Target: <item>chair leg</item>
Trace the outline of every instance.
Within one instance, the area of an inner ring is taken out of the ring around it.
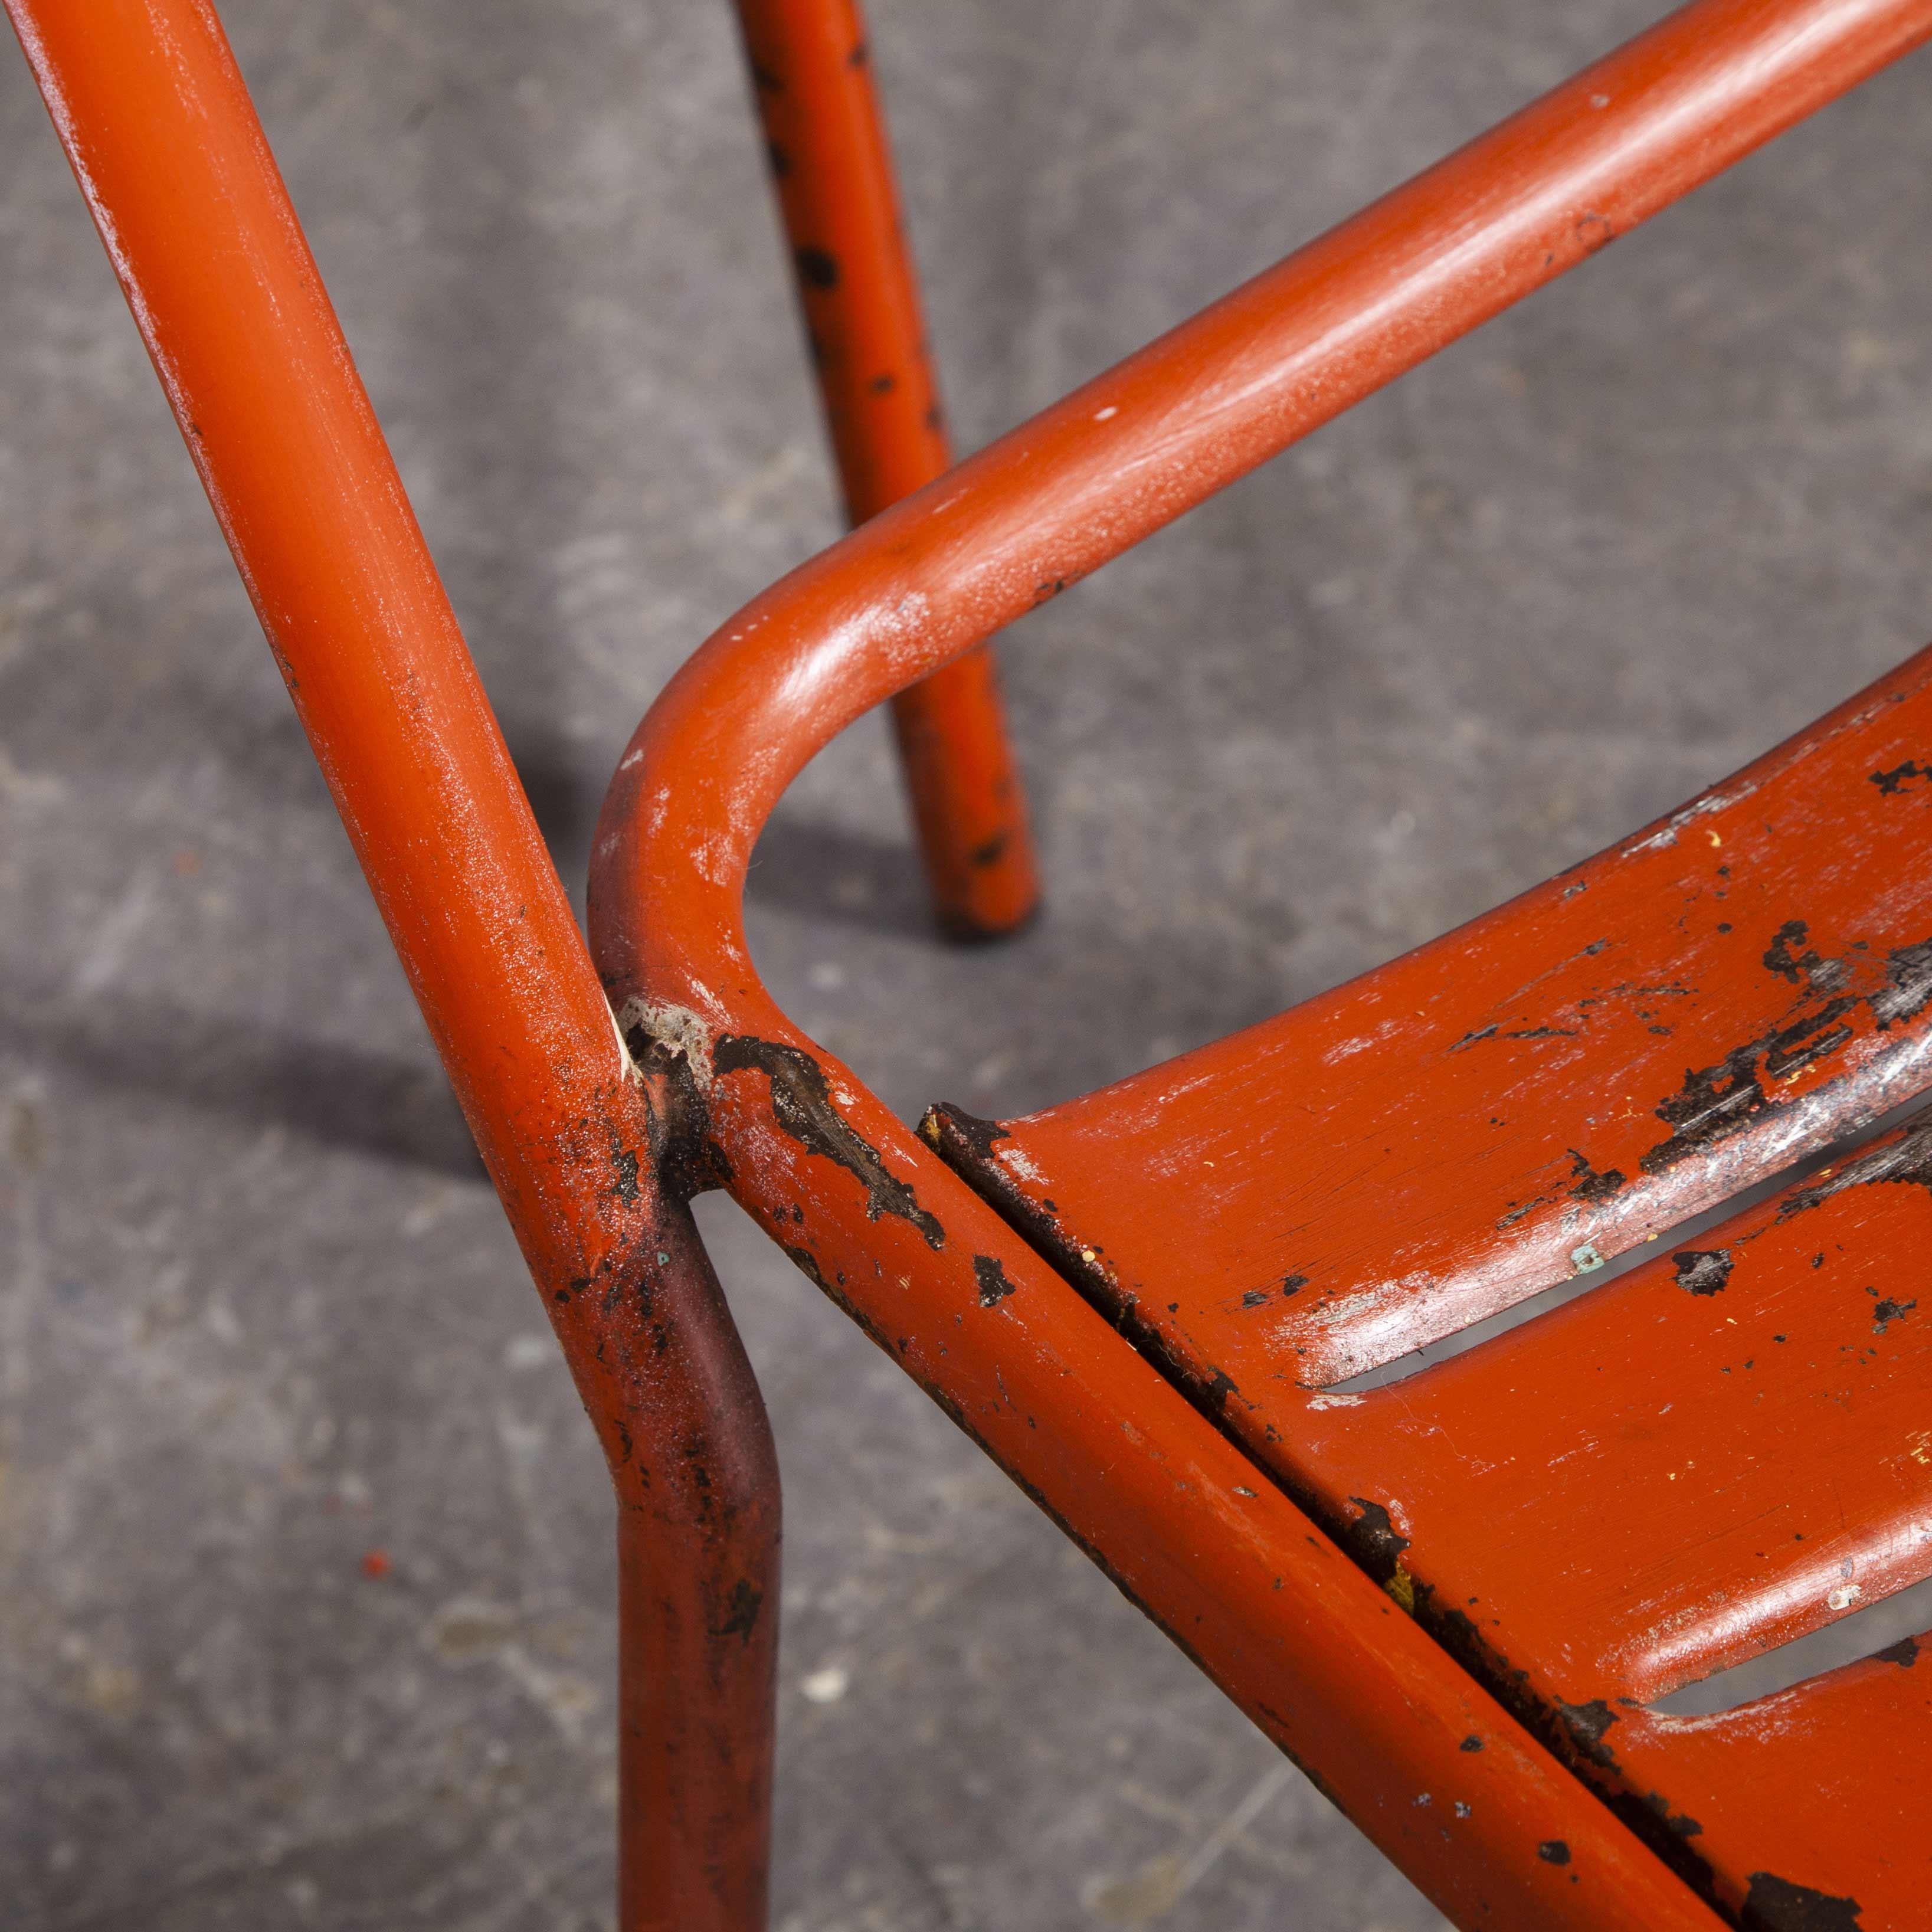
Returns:
[[[780,1490],[776,1454],[764,1408],[687,1206],[670,1198],[660,1202],[646,1300],[649,1344],[615,1421],[621,1447],[612,1464],[619,1507],[619,1932],[762,1932],[766,1921],[778,1616]]]
[[[856,525],[945,472],[952,459],[923,336],[915,275],[900,224],[889,149],[856,0],[736,0],[770,164],[790,244],[800,298],[850,520]],[[1023,926],[1037,905],[1037,880],[1022,791],[1006,730],[991,648],[985,646],[893,700],[896,736],[930,886],[941,926],[960,939],[996,938]]]

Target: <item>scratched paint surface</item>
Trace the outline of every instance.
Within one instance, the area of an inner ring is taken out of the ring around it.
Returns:
[[[1932,1889],[1932,1793],[1916,1769],[1932,1736],[1932,1672],[1914,1676],[1915,1644],[1716,1718],[1670,1720],[1640,1708],[1672,1689],[1789,1640],[1932,1572],[1932,1304],[1922,1258],[1932,1238],[1932,1115],[1676,1250],[1660,1243],[1654,1259],[1606,1289],[1420,1377],[1338,1406],[1256,1407],[1282,1438],[1273,1460],[1293,1484],[1318,1491],[1328,1520],[1402,1603],[1482,1676],[1542,1717],[1560,1746],[1726,1881],[1735,1905],[1760,1870],[1864,1905],[1870,1924],[1915,1924]]]
[[[1810,731],[1644,833],[1432,946],[1260,1027],[1063,1107],[1003,1124],[940,1109],[926,1132],[1094,1298],[1117,1313],[1412,1612],[1614,1796],[1652,1841],[1756,1925],[1804,1928],[1921,1924],[1932,1891],[1932,1791],[1916,1771],[1932,1741],[1932,1682],[1913,1644],[1718,1718],[1667,1720],[1644,1706],[1932,1574],[1932,1115],[1926,1115],[1689,1241],[1669,1242],[1668,1228],[1923,1086],[1932,998],[1932,654],[1922,654]],[[1615,1282],[1420,1376],[1358,1396],[1323,1393],[1332,1384],[1652,1240],[1652,1258]]]
[[[1648,830],[1438,941],[1261,1025],[1066,1105],[1005,1125],[986,1176],[1102,1297],[1132,1311],[1186,1376],[1246,1382],[1280,1372],[1318,1388],[1393,1359],[1640,1244],[1906,1098],[1932,1079],[1932,654],[1923,653],[1816,726]]]

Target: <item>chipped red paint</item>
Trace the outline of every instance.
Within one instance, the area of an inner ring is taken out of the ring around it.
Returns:
[[[1030,1118],[969,1133],[939,1118],[952,1157],[1096,1299],[1132,1322],[1194,1386],[1222,1372],[1246,1391],[1280,1377],[1317,1389],[1381,1365],[1647,1241],[1932,1084],[1932,784],[1886,790],[1873,780],[1932,740],[1932,651],[1927,651],[1778,749],[1642,833],[1402,958],[1240,1034]]]
[[[1904,1680],[1910,1646],[1883,1670],[1861,1665],[1718,1718],[1666,1719],[1642,1707],[1932,1574],[1932,1328],[1918,1304],[1932,1232],[1932,1118],[1922,1117],[1676,1250],[1661,1241],[1644,1266],[1601,1289],[1412,1379],[1337,1400],[1298,1385],[1292,1353],[1245,1348],[1256,1316],[1226,1303],[1209,1318],[1244,1368],[1221,1411],[1226,1424],[1454,1654],[1620,1802],[1637,1828],[1730,1906],[1741,1909],[1756,1872],[1862,1902],[1870,1926],[1916,1924],[1932,1888],[1932,1790],[1919,1772],[1932,1733],[1932,1681]],[[1171,1247],[1170,1286],[1188,1292],[1187,1253]],[[1116,1199],[1132,1199],[1142,1177],[1117,1177]],[[1782,1768],[1769,1778],[1755,1764],[1769,1750]]]
[[[758,1052],[730,1051],[686,1023],[681,1049],[704,1093],[706,1129],[731,1163],[734,1189],[773,1239],[1076,1540],[1445,1909],[1469,1923],[1514,1928],[1714,1925],[1706,1910],[1491,1696],[1457,1667],[1243,1454],[855,1080],[772,1012],[760,1015]],[[1534,1856],[1537,1844],[1560,1838],[1576,1850],[1574,1865],[1559,1873]]]
[[[1246,1448],[1235,1439],[1258,1400],[1221,1360],[1203,1358],[1204,1412],[765,995],[743,948],[739,901],[753,841],[784,784],[844,723],[950,662],[1000,626],[1932,33],[1932,0],[1700,0],[796,572],[680,674],[624,760],[600,832],[592,914],[622,1040],[574,926],[217,22],[205,0],[5,0],[590,1410],[617,1489],[622,1654],[620,1920],[624,1928],[746,1932],[763,1919],[775,1643],[777,1485],[754,1384],[685,1204],[723,1177],[792,1257],[866,1328],[1446,1909],[1467,1924],[1705,1928],[1720,1922],[1652,1848],[1702,1841],[1685,1868],[1774,1928],[1855,1924],[1872,1898],[1905,1895],[1870,1865],[1852,1894],[1824,1835],[1794,1826],[1753,1866],[1766,1819],[1812,1800],[1820,1766],[1840,1803],[1873,1740],[1915,1765],[1924,1727],[1902,1653],[1787,1694],[1769,1719],[1661,1720],[1616,1701],[1817,1618],[1810,1555],[1756,1558],[1740,1583],[1735,1544],[1592,1564],[1592,1512],[1627,1466],[1668,1481],[1679,1423],[1579,1472],[1568,1524],[1460,1497],[1460,1473],[1406,1418],[1417,1394],[1337,1406],[1287,1372],[1283,1418]],[[1516,1425],[1552,1465],[1594,1401],[1593,1444],[1654,1392],[1720,1360],[1734,1310],[1784,1324],[1772,1338],[1808,1366],[1725,1391],[1737,1493],[1772,1494],[1754,1446],[1763,1415],[1816,1428],[1808,1400],[1849,1402],[1894,1427],[1923,1332],[1908,1280],[1852,1267],[1790,1286],[1810,1230],[1834,1228],[1889,1256],[1916,1237],[1916,1140],[1420,1384],[1459,1429]],[[1726,1185],[1795,1120],[1802,1136],[1875,1105],[1918,1036],[1919,935],[1890,928],[1868,880],[1766,913],[1759,996],[1726,1030],[1709,988],[1736,965],[1714,937],[1695,1022],[1648,1017],[1636,980],[1603,982],[1616,1037],[1653,1023],[1721,1041],[1650,1110],[1669,1131],[1621,1153],[1623,1115],[1592,1118],[1556,1175],[1562,1203],[1511,1196],[1514,1240],[1539,1255],[1573,1212],[1589,1239],[1630,1234],[1624,1199],[1684,1201],[1717,1171]],[[814,148],[782,180],[808,316],[824,326],[829,406],[858,514],[866,462],[930,443],[854,435],[870,332],[890,310],[901,359],[873,373],[924,378],[871,100],[843,5],[747,4],[773,134]],[[1568,1051],[1544,1008],[1558,992],[1582,1010],[1620,925],[1581,944],[1581,979],[1498,993],[1491,1015],[1439,1052],[1476,1079],[1502,1054]],[[1652,1310],[1675,1348],[1584,1393],[1516,1372],[1544,1334],[1572,1350],[1573,1381],[1610,1356],[1602,1310]],[[1601,863],[1652,952],[1642,913],[1684,870],[1691,832],[1720,832],[1716,805]],[[1882,1586],[1915,1573],[1868,1456],[1833,1551]],[[1451,1658],[1450,1592],[1478,1568],[1508,1603],[1507,1638],[1477,1631]],[[1884,810],[1918,811],[1928,751],[1900,738],[1868,781]],[[1822,1523],[1830,1459],[1786,1472],[1774,1510]],[[1630,1828],[1564,1762],[1650,1808]],[[1918,1829],[1894,1767],[1874,1815]],[[881,266],[874,296],[834,301],[851,262]],[[1736,1606],[1727,1624],[1699,1592],[1721,1560]],[[1883,728],[1841,717],[1804,757]],[[1673,1605],[1726,1633],[1699,1646],[1664,1614]],[[1540,1592],[1532,1562],[1568,1550],[1572,1574]],[[1865,822],[1838,793],[1822,808],[1862,838]],[[1282,1264],[1298,1294],[1328,1292],[1298,1260]],[[1849,1306],[1870,1331],[1844,1361]],[[1779,782],[1776,757],[1749,810],[1761,813]],[[807,29],[842,22],[844,38],[806,46]]]
[[[674,680],[634,737],[606,803],[592,873],[592,934],[608,986],[642,1036],[686,1069],[700,1123],[735,1194],[785,1250],[1046,1508],[1436,1900],[1466,1923],[1538,1926],[1711,1923],[1707,1906],[1640,1844],[1676,1845],[1596,1804],[1562,1804],[1530,1734],[1497,1704],[1462,1724],[1472,1684],[1409,1646],[1417,1586],[1396,1499],[1372,1472],[1356,1492],[1394,1594],[1335,1557],[1288,1493],[1324,1502],[1280,1454],[1281,1486],[1258,1485],[1222,1426],[1250,1401],[1224,1364],[1203,1358],[1191,1402],[1004,1220],[776,1008],[746,955],[739,900],[753,842],[782,790],[816,749],[864,710],[940,665],[1932,33],[1932,5],[1701,0],[794,572],[714,636]],[[1476,1233],[1515,1215],[1487,1250],[1496,1306],[1514,1298],[1576,1216],[1576,1248],[1645,1232],[1612,1204],[1721,1196],[1793,1118],[1810,1136],[1879,1105],[1904,1064],[1904,981],[1853,950],[1889,931],[1876,883],[1843,903],[1815,892],[1804,933],[1785,904],[1754,943],[1755,1004],[1740,1015],[1650,976],[1598,971],[1628,924],[1631,957],[1661,944],[1643,918],[1670,878],[1707,907],[1728,884],[1690,871],[1684,836],[1731,825],[1706,812],[1632,845],[1598,878],[1550,888],[1551,960],[1573,964],[1561,994],[1654,1072],[1667,1025],[1712,1043],[1676,1064],[1644,1130],[1606,1104],[1543,1190],[1508,1193]],[[1501,944],[1489,1012],[1438,1042],[1427,1076],[1491,1089],[1581,1034],[1544,1016],[1540,954],[1514,930]],[[1412,1343],[1446,1296],[1397,1285],[1385,1334],[1328,1351],[1318,1380]],[[1222,1282],[1251,1324],[1255,1294],[1322,1293],[1300,1258],[1270,1256],[1280,1272]],[[1095,1100],[1094,1214],[1122,1212],[1097,1142],[1146,1125]],[[1805,1881],[1772,1866],[1742,1882],[1760,1913],[1784,1911]],[[1090,1286],[1112,1262],[1090,1240],[1045,1250]],[[1732,966],[1718,911],[1694,964],[1714,981]],[[1772,1121],[1714,1133],[1699,1112],[1747,1117],[1756,1090]],[[1258,1256],[1282,1229],[1253,1197],[1246,1236]],[[1564,1814],[1533,1827],[1518,1803],[1525,1780]],[[1167,1218],[1162,1260],[1187,1246],[1192,1203]],[[1544,1706],[1490,1672],[1531,1726],[1546,1723]],[[1526,1105],[1516,1163],[1550,1126]],[[1453,1272],[1468,1226],[1443,1238],[1438,1273]],[[1843,717],[1820,729],[1844,755],[1857,727]],[[1452,1823],[1416,1797],[1456,1789]],[[1835,793],[1827,806],[1862,836],[1868,821]],[[1918,742],[1901,746],[1900,791],[1917,776]],[[1332,1402],[1297,1385],[1282,1388],[1312,1415]],[[1709,1303],[1672,1282],[1674,1304],[1703,1315]]]
[[[856,525],[942,475],[953,460],[926,343],[862,20],[855,0],[736,0],[772,178],[789,240],[800,307],[850,522]],[[1036,908],[1039,886],[1021,784],[1006,732],[991,646],[946,665],[892,699],[894,725],[930,888],[941,925],[960,939],[995,938],[1022,926]]]

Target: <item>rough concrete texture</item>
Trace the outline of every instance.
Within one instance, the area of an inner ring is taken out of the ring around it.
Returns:
[[[0,1916],[16,1932],[291,1927],[522,1932],[609,1924],[613,1703],[610,1511],[590,1438],[23,65],[0,60]],[[761,966],[789,1009],[896,1104],[1009,1112],[1081,1089],[1250,1020],[1366,968],[1666,808],[1858,686],[1932,634],[1932,64],[1911,60],[1042,612],[1011,639],[1009,686],[1051,883],[1035,931],[1001,952],[950,952],[926,931],[884,733],[870,723],[827,754],[782,807],[753,880]],[[222,10],[567,881],[578,890],[595,803],[625,736],[674,666],[752,592],[835,535],[834,511],[724,0],[227,0]],[[1438,1917],[898,1376],[734,1215],[706,1204],[722,1265],[776,1416],[790,1491],[776,1924],[791,1932],[1154,1926],[1415,1932]],[[980,442],[1644,24],[1657,0],[892,0],[875,20],[932,324],[963,443]]]

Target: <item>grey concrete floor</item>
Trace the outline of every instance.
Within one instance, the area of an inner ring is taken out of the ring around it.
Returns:
[[[496,1932],[608,1924],[613,1790],[610,1514],[594,1448],[22,64],[0,59],[0,1922],[20,1932],[425,1926]],[[951,952],[927,933],[882,732],[868,723],[820,759],[785,802],[753,880],[754,943],[784,1003],[904,1110],[940,1096],[994,1114],[1064,1096],[1263,1015],[1431,935],[1674,804],[1900,658],[1932,632],[1932,64],[1916,58],[1042,612],[1010,641],[1009,686],[1054,896],[1040,927],[1003,952]],[[227,0],[222,10],[458,608],[573,892],[604,776],[654,691],[711,626],[836,529],[724,0]],[[776,1924],[792,1932],[1124,1926],[1419,1932],[1437,1916],[725,1204],[704,1215],[772,1405],[790,1488]],[[982,442],[1648,21],[1656,0],[880,1],[874,26],[944,376],[962,442]]]

